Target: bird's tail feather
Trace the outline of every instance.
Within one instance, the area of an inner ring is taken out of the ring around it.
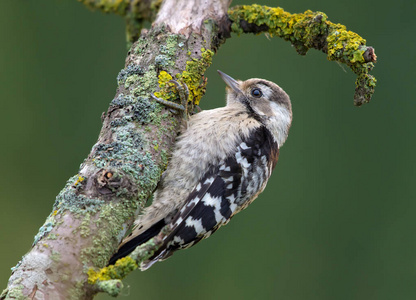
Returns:
[[[148,229],[139,235],[135,237],[131,238],[132,237],[127,237],[128,241],[122,244],[117,251],[111,258],[108,265],[112,265],[119,259],[124,257],[128,255],[135,250],[136,247],[146,242],[153,237],[157,235],[166,224],[163,219],[153,225]]]

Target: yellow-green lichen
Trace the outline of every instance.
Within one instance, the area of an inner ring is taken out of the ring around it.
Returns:
[[[115,279],[122,279],[132,271],[138,268],[138,266],[134,260],[128,256],[118,260],[115,264],[103,268],[97,271],[91,268],[87,271],[88,279],[88,284],[94,284],[98,281],[105,281]]]
[[[86,238],[90,235],[91,229],[91,214],[87,212],[82,220],[81,225],[77,228],[79,228],[81,237]]]
[[[124,83],[124,88],[127,89],[136,82],[140,77],[136,74],[134,74],[130,76],[126,78],[126,79]]]
[[[1,299],[5,298],[9,290],[8,289],[7,287],[6,289],[4,289],[0,295],[0,299]]]
[[[323,12],[313,12],[308,10],[303,13],[295,14],[289,13],[278,7],[272,7],[255,5],[249,5],[237,6],[229,10],[229,16],[232,22],[232,31],[239,34],[245,32],[253,32],[257,33],[264,32],[271,36],[278,36],[291,42],[299,54],[305,55],[310,48],[314,48],[322,51],[327,54],[328,60],[334,60],[348,65],[358,76],[356,83],[361,85],[357,85],[356,92],[354,99],[356,105],[360,105],[369,101],[373,93],[376,82],[375,78],[367,73],[373,68],[376,57],[374,53],[369,63],[364,56],[365,52],[370,49],[365,45],[367,41],[353,31],[348,31],[344,25],[332,23]]]
[[[203,76],[207,68],[211,65],[212,61],[213,51],[207,49],[201,48],[201,59],[193,59],[187,62],[185,71],[176,75],[182,82],[188,86],[189,92],[189,101],[196,105],[199,105],[200,100],[205,93],[206,87],[207,82]]]
[[[120,71],[117,77],[117,81],[119,85],[120,85],[124,84],[127,78],[133,75],[143,75],[144,73],[144,72],[141,66],[132,63]]]
[[[107,264],[108,260],[114,250],[114,237],[118,236],[122,231],[124,232],[123,224],[135,214],[133,213],[137,210],[138,204],[136,201],[131,201],[125,200],[119,203],[111,203],[104,205],[101,209],[99,218],[94,221],[96,227],[101,229],[95,232],[95,234],[92,238],[92,246],[82,249],[81,256],[82,262],[86,265],[102,266]],[[138,197],[140,200],[142,206],[144,199],[139,195]]]
[[[161,54],[157,55],[155,58],[155,64],[159,69],[163,69],[167,70],[175,65],[175,60],[178,44],[178,40],[179,36],[177,35],[172,34],[168,35],[164,44],[160,45],[159,50]]]
[[[161,71],[159,74],[158,78],[158,82],[160,90],[159,91],[154,93],[155,96],[162,99],[167,100],[173,100],[178,98],[177,96],[176,87],[173,83],[169,82],[173,79],[172,76],[165,71]]]
[[[76,186],[80,183],[81,183],[86,179],[84,177],[80,176],[77,177],[79,178],[75,181],[74,186]]]
[[[74,213],[79,214],[84,214],[88,212],[94,212],[99,209],[99,208],[104,202],[103,200],[95,198],[90,198],[80,194],[76,194],[77,189],[70,189],[66,186],[58,195],[55,201],[54,209],[60,209],[64,210],[67,209]]]
[[[358,62],[359,63],[365,63],[365,60],[363,56],[365,49],[362,48],[366,45],[366,40],[361,37],[357,34],[351,31],[348,31],[345,26],[340,24],[335,24],[329,21],[330,25],[330,29],[328,33],[327,40],[327,45],[328,49],[327,51],[329,60],[341,60],[348,61],[352,63]]]
[[[73,284],[68,290],[68,300],[78,300],[84,298],[85,298],[85,292],[83,288],[85,284],[83,281],[79,280],[77,280],[74,286]]]
[[[104,292],[108,294],[113,297],[117,297],[121,292],[123,288],[123,284],[121,280],[116,279],[116,280],[99,281],[96,283],[96,287],[98,291]]]
[[[139,246],[128,256],[121,258],[116,261],[114,265],[110,265],[98,270],[92,269],[94,268],[89,268],[87,272],[88,278],[88,283],[96,286],[100,288],[104,288],[107,293],[107,287],[111,287],[118,283],[113,280],[120,280],[127,276],[131,272],[138,268],[142,262],[147,260],[154,255],[155,251],[161,246],[161,240],[155,241],[155,238],[153,238],[148,241],[144,243]],[[169,227],[165,227],[161,232],[169,234]],[[104,286],[100,283],[104,283],[107,282],[108,286],[106,285]]]
[[[308,48],[312,48],[313,37],[324,33],[327,28],[326,18],[328,17],[322,12],[313,12],[309,10],[300,14],[292,14],[285,11],[279,7],[272,7],[257,5],[246,5],[234,7],[228,11],[229,15],[232,22],[232,31],[239,34],[245,32],[241,25],[241,21],[259,26],[258,32],[267,32],[271,37],[278,36],[292,42],[298,52],[305,54]]]
[[[278,7],[272,7],[255,5],[249,5],[237,6],[229,11],[230,17],[233,22],[232,26],[232,30],[237,33],[242,33],[244,29],[240,26],[242,20],[260,27],[265,26],[261,31],[265,31],[271,36],[278,36],[290,41],[293,43],[297,50],[303,54],[310,48],[315,48],[321,46],[323,51],[328,53],[328,59],[333,60],[338,60],[344,55],[343,59],[352,62],[364,62],[362,55],[365,52],[360,48],[365,45],[366,41],[356,33],[347,30],[344,25],[333,23],[327,20],[326,14],[322,12],[313,12],[308,10],[303,13],[293,14],[289,13]],[[319,41],[323,37],[327,37],[326,41]],[[323,48],[327,43],[327,49]]]
[[[159,74],[158,79],[159,87],[162,88],[163,88],[168,85],[173,86],[175,85],[173,83],[169,83],[170,80],[172,80],[172,76],[166,72],[165,71],[161,71]]]
[[[134,78],[134,83],[133,81],[129,82],[129,87],[134,86],[132,93],[135,97],[141,96],[144,97],[148,97],[148,91],[155,87],[157,82],[157,75],[155,69],[155,67],[151,65],[145,73],[141,76],[133,75],[138,77]],[[126,83],[128,82],[127,81],[130,77],[126,79]]]
[[[0,296],[0,299],[16,299],[21,300],[28,299],[23,293],[24,286],[19,284],[20,285],[15,285],[11,288],[10,289],[8,288],[4,290],[3,291]],[[12,283],[15,284],[15,283],[16,282]]]
[[[168,155],[166,150],[164,149],[161,150],[161,155],[162,163],[165,167],[166,169],[168,162]]]
[[[199,104],[200,100],[205,93],[207,81],[203,76],[207,68],[211,65],[212,61],[213,51],[202,48],[201,51],[201,58],[199,59],[192,58],[186,62],[186,66],[184,72],[176,74],[176,79],[182,84],[186,84],[189,91],[189,95],[188,102],[197,105]],[[176,86],[171,82],[172,76],[165,71],[161,71],[158,77],[159,91],[153,94],[157,97],[169,101],[173,101],[179,98]]]

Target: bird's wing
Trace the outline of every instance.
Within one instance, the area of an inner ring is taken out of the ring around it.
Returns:
[[[207,172],[200,182],[187,199],[186,203],[173,219],[171,223],[172,231],[166,238],[167,245],[174,244],[180,248],[186,248],[191,246],[203,238],[208,236],[216,229],[230,219],[236,210],[238,205],[237,201],[241,198],[241,181],[243,173],[243,169],[241,165],[237,163],[235,157],[230,157],[219,167],[214,168]]]
[[[170,257],[174,251],[191,247],[201,240],[208,237],[222,225],[227,223],[235,212],[238,206],[236,202],[238,198],[236,194],[238,190],[237,186],[241,183],[241,177],[243,173],[241,165],[233,163],[228,166],[212,168],[205,175],[188,197],[186,203],[176,215],[168,226],[170,226],[170,234],[165,237],[162,245],[152,258],[142,264],[141,269],[146,270],[156,262]],[[228,163],[231,162],[229,158]]]

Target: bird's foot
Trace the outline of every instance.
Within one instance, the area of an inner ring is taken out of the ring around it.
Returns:
[[[178,92],[181,104],[180,104],[160,98],[156,97],[155,95],[151,94],[151,97],[158,102],[170,108],[171,109],[170,111],[174,113],[182,112],[184,114],[184,118],[187,119],[188,117],[188,113],[187,109],[189,96],[189,90],[186,84],[181,85],[178,81],[174,80],[170,80],[169,82],[174,84],[175,85]]]

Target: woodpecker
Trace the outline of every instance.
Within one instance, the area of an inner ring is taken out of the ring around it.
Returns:
[[[163,244],[154,255],[141,265],[141,269],[145,270],[158,261],[166,259],[177,250],[188,248],[208,237],[223,225],[227,224],[234,215],[247,207],[264,189],[278,159],[280,149],[286,141],[292,120],[292,109],[290,99],[284,90],[274,83],[263,79],[254,78],[243,81],[236,80],[222,72],[218,71],[227,86],[226,106],[210,110],[205,110],[190,117],[185,131],[179,136],[174,148],[171,159],[154,195],[154,200],[135,221],[135,226],[131,234],[122,241],[117,251],[110,260],[109,264],[114,264],[118,259],[128,255],[139,245],[158,235],[165,226],[169,226],[169,234],[163,237]]]

